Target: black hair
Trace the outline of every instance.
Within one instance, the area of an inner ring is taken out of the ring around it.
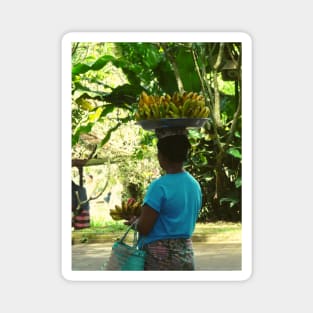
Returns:
[[[160,138],[157,144],[158,151],[164,156],[171,162],[182,162],[186,161],[188,153],[189,150],[191,146],[188,139],[186,135],[172,135],[174,136],[169,136],[162,138]]]

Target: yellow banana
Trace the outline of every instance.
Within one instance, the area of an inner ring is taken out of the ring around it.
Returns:
[[[181,113],[179,108],[176,106],[174,102],[170,102],[170,107],[173,112],[174,113],[179,116],[180,116],[180,112]]]
[[[139,100],[139,107],[142,107],[144,105],[144,101],[142,95],[140,95]]]
[[[196,117],[200,117],[201,113],[201,111],[204,107],[204,102],[203,102],[196,100],[191,100],[190,110],[187,112],[187,116],[190,117],[194,118]]]
[[[178,93],[176,92],[174,92],[172,98],[172,103],[173,101],[176,105],[178,101]]]
[[[138,110],[136,111],[134,116],[136,120],[151,119],[169,118],[194,117],[207,117],[209,114],[209,108],[204,109],[205,107],[205,103],[203,95],[191,91],[189,92],[185,91],[182,93],[175,91],[172,96],[168,94],[165,94],[161,96],[157,96],[149,95],[144,91],[142,91],[139,98],[139,103]]]
[[[192,99],[195,100],[197,99],[198,95],[195,91],[192,96]]]
[[[155,109],[153,105],[150,105],[150,117],[148,118],[153,119],[155,118],[155,113],[156,115],[155,110]]]
[[[201,113],[202,108],[198,106],[196,106],[197,107],[194,107],[193,111],[190,113],[190,117],[194,118],[199,117],[200,111]]]
[[[150,119],[151,117],[151,108],[146,104],[144,104],[143,108],[147,119]]]
[[[134,202],[134,207],[140,207],[141,206],[141,202],[137,201]]]
[[[153,95],[149,95],[148,97],[149,97],[148,105],[150,105],[154,103],[155,101],[155,99]]]
[[[171,101],[171,96],[169,94],[165,94],[165,98],[168,102]]]
[[[168,117],[173,118],[180,118],[180,115],[170,110],[168,113]]]
[[[205,107],[205,103],[204,100],[196,100],[198,106],[202,108]]]
[[[187,99],[187,94],[189,94],[185,91],[184,91],[181,97],[182,97],[183,104]]]
[[[135,208],[134,215],[138,217],[141,215],[141,203],[139,202],[137,202]]]
[[[145,104],[149,103],[150,100],[149,97],[145,91],[142,91],[141,96],[143,100],[144,105]]]
[[[116,212],[115,210],[110,210],[110,216],[115,220],[120,220],[121,218],[121,214]]]
[[[154,97],[155,96],[150,95],[149,97],[148,95],[148,100],[149,98],[148,103],[149,105],[153,104],[155,102]]]
[[[122,207],[121,205],[122,211],[122,212],[126,210],[124,209],[127,209],[127,205],[126,201],[122,201]]]
[[[165,117],[170,109],[170,107],[169,102],[165,101],[164,101],[163,106],[164,104]]]
[[[132,216],[133,204],[134,203],[129,203],[127,206],[127,211],[126,209],[125,214],[127,214],[129,217]]]
[[[141,206],[139,202],[134,202],[132,208],[132,215],[139,216],[138,212],[140,212],[141,208]]]
[[[193,95],[193,92],[192,91],[186,94],[186,99],[191,99]]]
[[[157,114],[155,108],[154,104],[151,104],[150,107],[151,115],[151,119],[155,119]]]
[[[185,113],[186,117],[192,117],[193,115],[193,113],[198,106],[197,105],[196,101],[192,100],[190,100],[190,103],[188,108],[186,112]]]
[[[119,215],[114,214],[110,213],[110,215],[112,218],[112,219],[117,221],[122,219],[123,218]]]
[[[140,121],[141,120],[145,119],[145,111],[143,107],[139,107],[138,112],[140,117]]]
[[[113,211],[119,214],[122,212],[122,207],[118,205],[115,205],[115,210]]]
[[[187,117],[187,113],[189,109],[191,102],[190,98],[189,100],[188,98],[184,103],[182,109],[182,117]]]
[[[207,117],[208,113],[208,108],[207,107],[203,107],[203,109],[202,107],[199,113],[198,112],[198,117],[202,118]]]
[[[135,114],[135,120],[138,121],[142,119],[140,114],[139,111],[136,111]]]
[[[210,109],[207,107],[204,108],[205,110],[201,117],[206,118],[210,115]]]
[[[159,107],[159,116],[160,118],[164,118],[165,116],[165,108],[163,103],[160,103],[158,107]]]
[[[154,103],[152,104],[151,105],[151,109],[153,113],[153,118],[158,119],[160,118],[159,107],[159,106]]]

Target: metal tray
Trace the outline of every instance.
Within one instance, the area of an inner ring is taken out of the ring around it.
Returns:
[[[137,124],[141,125],[142,129],[149,130],[163,128],[187,128],[185,127],[199,128],[203,126],[208,119],[209,118],[162,118],[164,119],[150,120],[143,120],[137,121]]]

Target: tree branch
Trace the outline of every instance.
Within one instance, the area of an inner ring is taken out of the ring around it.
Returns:
[[[182,80],[180,75],[179,70],[174,57],[173,57],[169,51],[168,46],[164,43],[160,43],[160,45],[163,49],[166,57],[169,61],[172,66],[175,76],[177,82],[178,90],[181,94],[182,93],[184,92],[184,88]]]
[[[75,43],[72,47],[72,56],[75,54],[77,49],[79,45],[79,41],[78,43]]]
[[[212,124],[214,133],[219,151],[223,150],[222,149],[222,146],[220,141],[219,136],[217,129],[217,122],[215,117],[213,113],[213,109],[212,104],[211,106],[212,101],[208,101],[208,90],[210,90],[210,87],[207,82],[206,75],[205,76],[201,75],[200,68],[198,62],[198,58],[194,49],[193,47],[192,50],[192,54],[197,73],[201,83],[202,89],[202,91],[204,95],[206,105],[209,107],[211,113],[211,117],[213,122]]]
[[[237,123],[239,119],[241,112],[242,103],[241,96],[241,90],[240,81],[236,89],[237,91],[239,87],[238,100],[238,106],[233,118],[232,125],[224,147],[224,151],[226,151],[232,139],[237,126]]]
[[[217,58],[215,64],[213,66],[214,70],[218,71],[220,66],[222,62],[224,47],[224,43],[220,43],[219,48],[219,50]]]

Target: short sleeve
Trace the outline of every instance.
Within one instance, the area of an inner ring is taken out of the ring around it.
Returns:
[[[155,210],[155,211],[160,212],[162,204],[164,197],[164,191],[158,180],[157,180],[153,182],[152,182],[149,187],[143,201],[143,203],[148,205]]]

